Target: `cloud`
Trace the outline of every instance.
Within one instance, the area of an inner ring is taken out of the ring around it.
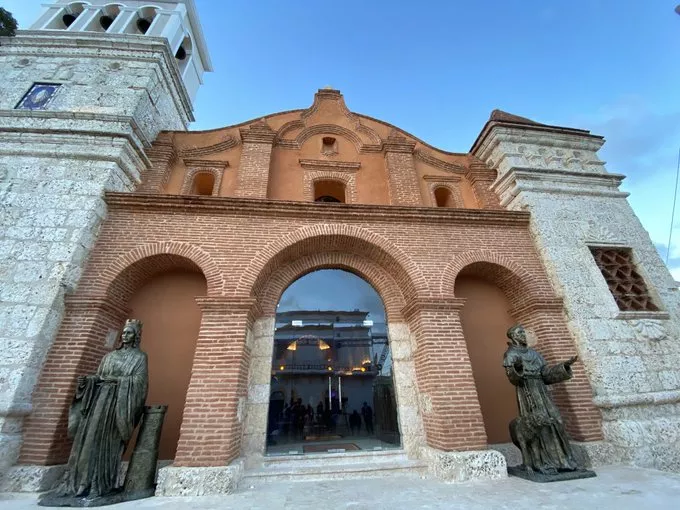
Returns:
[[[680,106],[674,108],[665,104],[659,109],[639,96],[629,95],[621,97],[592,114],[575,116],[571,125],[585,127],[595,134],[604,135],[606,142],[599,155],[607,164],[607,171],[627,175],[621,189],[630,193],[629,201],[665,261],[671,217],[680,144]],[[674,226],[668,265],[675,277],[680,276],[680,204],[676,207]]]

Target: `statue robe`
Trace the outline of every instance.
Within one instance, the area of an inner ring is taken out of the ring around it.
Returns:
[[[531,452],[533,468],[552,468],[562,471],[576,469],[568,438],[559,412],[548,392],[547,385],[565,381],[572,377],[571,368],[561,363],[552,367],[548,366],[541,354],[530,347],[511,345],[505,353],[503,364],[510,382],[515,385],[520,416],[524,423],[536,433],[535,440],[539,442],[538,448]],[[516,365],[522,366],[518,371]]]
[[[69,435],[74,441],[68,463],[68,473],[63,492],[69,496],[94,498],[105,495],[117,489],[120,464],[126,445],[141,417],[147,395],[148,379],[147,354],[131,346],[113,351],[104,356],[95,375],[87,376],[84,382],[78,386],[75,398],[69,414]]]

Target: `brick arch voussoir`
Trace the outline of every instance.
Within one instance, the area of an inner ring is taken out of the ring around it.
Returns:
[[[376,291],[382,300],[389,322],[400,320],[402,310],[406,303],[402,292],[394,278],[381,266],[370,259],[354,254],[335,252],[325,252],[312,254],[295,260],[277,268],[260,288],[255,296],[260,310],[264,316],[274,315],[278,303],[284,291],[294,282],[305,275],[321,269],[340,269],[348,271],[367,281]]]
[[[318,224],[301,228],[273,241],[257,254],[242,274],[235,289],[236,295],[257,295],[266,280],[275,270],[277,266],[288,264],[296,258],[301,258],[314,252],[321,253],[328,250],[326,246],[328,240],[343,238],[354,242],[353,247],[359,251],[352,252],[377,264],[398,283],[400,290],[407,299],[429,292],[428,284],[420,269],[403,251],[388,240],[378,234],[356,226],[344,224]]]
[[[206,279],[207,287],[207,295],[222,295],[224,291],[224,278],[218,266],[209,254],[197,246],[187,243],[172,241],[151,243],[134,248],[115,260],[100,273],[96,279],[97,283],[91,292],[103,297],[108,295],[115,287],[117,281],[124,276],[126,272],[146,259],[150,260],[154,257],[164,255],[180,257],[186,259],[198,268]]]
[[[532,275],[515,262],[504,256],[495,252],[488,250],[474,250],[455,255],[446,267],[442,274],[440,288],[440,293],[454,298],[454,290],[456,280],[461,271],[472,264],[479,263],[485,263],[501,267],[518,280],[522,285],[527,298],[536,297],[541,296],[541,290]]]

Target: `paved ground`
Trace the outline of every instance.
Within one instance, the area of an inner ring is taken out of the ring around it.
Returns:
[[[273,483],[261,489],[244,491],[230,496],[193,498],[155,498],[106,507],[113,510],[152,509],[204,510],[219,509],[263,509],[325,510],[348,509],[354,510],[441,509],[491,510],[500,509],[523,510],[575,509],[584,510],[645,510],[680,509],[680,475],[625,467],[608,467],[598,469],[598,478],[547,484],[538,484],[514,478],[493,482],[474,482],[448,485],[433,480],[407,477],[319,482]],[[36,495],[0,495],[0,510],[22,510],[36,508]]]

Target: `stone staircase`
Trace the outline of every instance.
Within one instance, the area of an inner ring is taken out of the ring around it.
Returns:
[[[341,453],[327,453],[300,455],[286,455],[265,457],[262,466],[245,471],[239,487],[243,489],[260,486],[261,484],[276,481],[320,481],[344,479],[373,478],[396,475],[421,477],[425,475],[427,466],[423,461],[409,459],[403,450],[392,450],[388,451],[365,451]]]

